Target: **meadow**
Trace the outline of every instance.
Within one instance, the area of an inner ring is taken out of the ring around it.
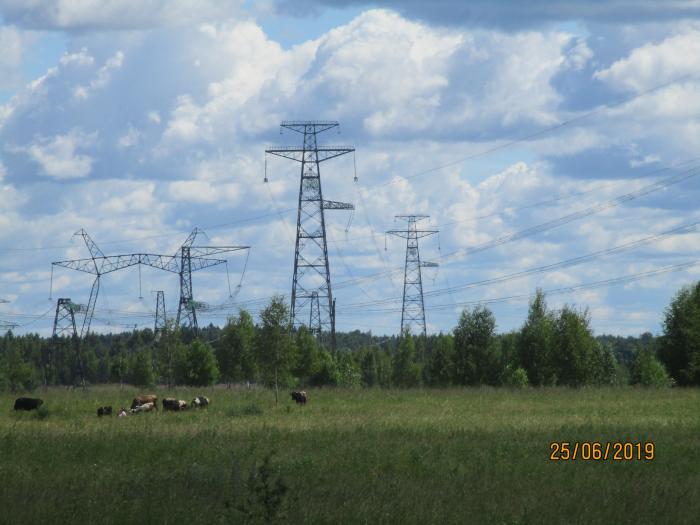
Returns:
[[[261,389],[152,389],[147,392],[190,400],[199,393],[211,398],[210,409],[175,413],[144,414],[117,419],[116,414],[139,390],[100,385],[86,392],[59,388],[34,393],[45,400],[45,411],[26,413],[12,412],[13,396],[5,392],[0,398],[0,523],[224,523],[265,522],[265,511],[275,514],[280,523],[695,523],[700,515],[700,391],[693,389],[588,388],[401,390],[310,389],[308,406],[298,408],[285,392],[276,406],[273,392]],[[654,441],[654,461],[549,461],[551,441]],[[116,416],[97,419],[96,408],[112,404]],[[277,478],[287,488],[275,492]],[[272,482],[263,489],[268,469]]]

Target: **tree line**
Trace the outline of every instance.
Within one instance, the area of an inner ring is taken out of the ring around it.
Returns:
[[[338,350],[333,353],[306,328],[291,329],[289,309],[282,297],[274,297],[256,319],[243,309],[221,328],[210,325],[197,334],[168,325],[159,335],[148,329],[118,334],[90,334],[83,340],[43,338],[36,334],[16,336],[10,331],[0,340],[0,389],[29,390],[45,385],[77,385],[83,375],[89,384],[118,383],[145,386],[157,383],[168,385],[259,384],[281,388],[321,386],[396,388],[492,385],[513,387],[536,386],[634,385],[655,386],[694,386],[700,384],[700,282],[680,289],[664,312],[663,333],[658,337],[646,332],[638,337],[594,336],[588,312],[568,305],[556,311],[548,307],[544,293],[538,291],[529,305],[527,317],[519,330],[498,334],[494,314],[485,305],[463,310],[454,329],[450,333],[418,337],[407,332],[397,336],[381,337],[358,331],[337,334]]]

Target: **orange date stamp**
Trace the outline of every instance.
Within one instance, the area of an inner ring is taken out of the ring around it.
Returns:
[[[549,446],[550,454],[549,461],[653,461],[655,457],[655,446],[653,442],[577,442],[562,442],[551,442]]]

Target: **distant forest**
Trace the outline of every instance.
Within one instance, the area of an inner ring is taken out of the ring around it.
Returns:
[[[566,306],[560,310],[550,310],[541,291],[532,301],[521,329],[497,335],[495,317],[489,309],[480,305],[463,311],[454,329],[448,334],[417,336],[405,333],[400,336],[377,336],[369,332],[337,333],[334,353],[304,327],[292,329],[289,324],[289,308],[280,296],[273,299],[256,320],[243,309],[223,327],[205,326],[196,334],[169,326],[156,336],[150,328],[115,334],[89,334],[81,341],[64,337],[53,340],[34,334],[17,336],[8,331],[0,340],[0,389],[15,391],[35,389],[43,385],[79,385],[83,376],[87,384],[118,383],[145,386],[157,384],[173,385],[252,384],[290,388],[321,386],[398,388],[490,385],[512,387],[557,385],[575,387],[593,385],[694,386],[700,384],[700,283],[680,289],[664,313],[664,333],[657,337],[647,332],[637,337],[592,334],[588,312]]]

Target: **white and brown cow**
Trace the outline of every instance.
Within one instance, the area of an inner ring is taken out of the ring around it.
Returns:
[[[150,412],[156,410],[157,410],[156,404],[153,402],[149,402],[138,405],[137,407],[131,409],[131,413],[133,414],[137,414],[143,412]]]
[[[155,406],[155,410],[157,410],[157,399],[158,399],[156,395],[149,394],[147,395],[140,395],[134,398],[132,402],[131,407],[132,411],[142,405],[147,403],[151,403]]]

